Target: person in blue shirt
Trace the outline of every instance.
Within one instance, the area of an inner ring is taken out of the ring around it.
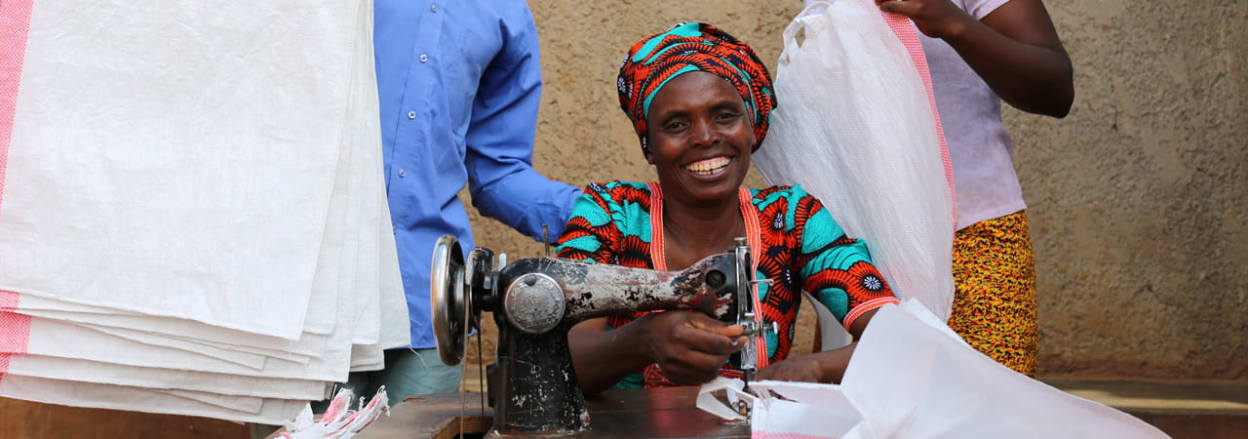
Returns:
[[[387,350],[384,371],[353,374],[349,384],[357,393],[370,395],[384,383],[391,401],[398,402],[411,395],[457,391],[462,368],[444,366],[437,355],[431,325],[429,295],[430,260],[435,240],[445,234],[455,235],[467,250],[474,247],[467,211],[456,195],[467,185],[474,205],[482,214],[498,220],[524,234],[542,240],[542,225],[548,225],[550,240],[558,236],[581,189],[542,177],[531,165],[541,87],[538,34],[529,7],[524,0],[464,0],[446,1],[376,0],[374,39],[387,195],[392,216],[411,328],[411,349]]]

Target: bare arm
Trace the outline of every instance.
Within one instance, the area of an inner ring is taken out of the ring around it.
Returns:
[[[609,388],[628,374],[641,370],[651,362],[640,342],[639,325],[629,325],[610,331],[606,331],[606,318],[600,318],[582,322],[573,327],[569,333],[569,344],[579,384],[585,394],[593,394]]]
[[[1011,0],[978,21],[948,0],[876,0],[882,10],[904,15],[912,19],[920,31],[930,37],[942,39],[952,46],[967,63],[1005,102],[1021,110],[1060,118],[1068,114],[1074,99],[1073,67],[1041,0]]]
[[[878,308],[864,313],[854,321],[849,330],[855,341],[844,347],[832,350],[791,357],[785,360],[774,364],[760,371],[757,379],[762,380],[796,381],[809,382],[840,383],[851,359],[857,343],[869,322],[878,310]]]
[[[744,340],[739,338],[743,328],[737,325],[729,326],[695,311],[667,311],[645,315],[619,328],[606,331],[606,318],[589,320],[576,325],[570,332],[568,339],[579,384],[586,394],[593,394],[609,388],[629,374],[642,371],[650,363],[658,363],[671,381],[678,384],[695,385],[711,380],[730,355],[740,349]]]

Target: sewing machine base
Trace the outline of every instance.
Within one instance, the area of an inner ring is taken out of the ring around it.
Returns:
[[[581,439],[619,438],[623,437],[744,439],[750,437],[750,425],[735,423],[724,423],[718,418],[695,407],[698,387],[676,387],[655,389],[612,389],[585,399],[592,421],[589,430],[574,437]],[[437,394],[418,398],[410,398],[392,408],[390,416],[384,416],[355,436],[360,439],[393,439],[404,438],[459,439],[460,394]],[[469,393],[464,396],[469,404],[465,410],[464,438],[483,437],[492,424],[493,410],[487,406],[482,414],[478,393]],[[531,438],[540,436],[505,436]]]

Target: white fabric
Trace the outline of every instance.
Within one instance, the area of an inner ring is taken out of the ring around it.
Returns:
[[[698,408],[727,420],[742,421],[746,417],[729,407],[740,399],[751,406],[749,420],[753,438],[806,439],[854,437],[863,417],[842,392],[829,391],[825,385],[793,382],[767,381],[751,383],[751,393],[744,392],[742,380],[718,377],[700,388],[696,403]],[[769,396],[758,397],[753,394],[763,394]],[[781,397],[772,397],[771,392]]]
[[[373,54],[372,0],[279,1],[256,5],[209,1],[153,11],[117,0],[34,2],[26,56],[0,214],[0,289],[19,293],[0,297],[0,396],[66,405],[189,415],[274,424],[292,419],[308,400],[325,398],[329,383],[346,381],[348,370],[377,370],[385,364],[381,349],[409,345],[409,327],[389,212],[385,202]],[[91,115],[86,121],[66,116],[66,110]]]
[[[9,257],[0,258],[0,289],[80,303],[193,320],[243,331],[295,340],[302,331],[319,249],[318,237],[323,233],[343,126],[324,122],[343,119],[351,63],[325,60],[350,60],[359,1],[325,2],[314,8],[295,0],[262,3],[192,2],[173,8],[136,7],[132,2],[116,0],[107,2],[37,1],[32,10],[6,173],[4,208],[0,210],[0,246]],[[178,301],[153,291],[178,291]]]
[[[956,183],[957,229],[965,228],[977,222],[1010,214],[1027,208],[1013,163],[1014,143],[1001,119],[1001,100],[948,43],[919,34],[930,71],[930,75],[947,145],[953,165]],[[976,19],[982,19],[1010,0],[950,0]],[[805,0],[807,6],[817,0]]]
[[[22,376],[159,389],[178,389],[227,395],[263,398],[281,398],[315,400],[322,398],[327,386],[324,381],[284,379],[198,372],[188,370],[127,366],[102,362],[31,355],[11,357],[7,376]]]
[[[953,203],[929,97],[913,61],[872,0],[839,0],[832,3],[815,3],[792,22],[784,32],[784,48],[779,60],[775,82],[776,95],[780,104],[771,116],[772,125],[765,143],[752,158],[763,176],[772,184],[799,183],[822,202],[847,235],[866,240],[873,260],[899,298],[917,298],[943,319],[950,314],[953,295],[952,263]],[[810,13],[813,8],[823,8],[823,14]]]
[[[791,437],[784,434],[799,434],[809,438],[836,437],[847,439],[972,437],[1048,438],[1163,438],[1167,435],[1140,420],[1106,406],[1074,396],[1006,368],[968,346],[923,305],[909,299],[899,306],[890,304],[880,308],[858,344],[841,385],[802,383],[760,382],[750,384],[759,393],[775,392],[790,402],[767,396],[756,399],[754,413],[754,438]],[[735,386],[712,382],[702,390],[731,389]],[[716,415],[725,410],[707,410]]]
[[[7,376],[0,383],[0,397],[16,398],[44,403],[82,407],[209,417],[244,422],[253,422],[272,425],[279,425],[295,417],[308,402],[299,400],[263,399],[257,411],[245,407],[229,408],[196,400],[210,398],[209,394],[198,394],[183,391],[175,392],[102,384],[72,382],[20,376]]]

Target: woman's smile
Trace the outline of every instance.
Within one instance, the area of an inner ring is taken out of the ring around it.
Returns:
[[[727,171],[729,166],[734,158],[724,155],[714,157],[700,160],[684,165],[684,168],[697,177],[715,177],[723,174]]]
[[[650,107],[647,160],[656,167],[659,181],[670,200],[699,205],[736,202],[737,192],[749,169],[751,150],[756,143],[753,129],[744,101],[730,82],[712,74],[700,71],[692,71],[673,78],[656,95]]]

